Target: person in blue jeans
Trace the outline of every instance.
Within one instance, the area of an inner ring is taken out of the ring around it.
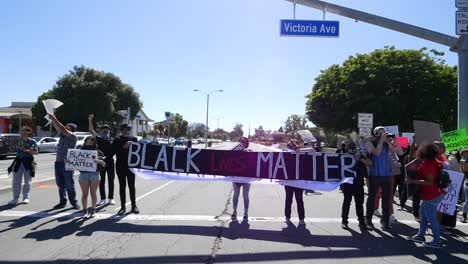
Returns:
[[[56,183],[58,187],[59,191],[59,203],[52,208],[55,209],[60,209],[65,207],[67,202],[67,195],[70,203],[74,209],[79,210],[80,206],[78,205],[76,197],[76,193],[74,185],[73,175],[73,171],[69,171],[65,170],[65,160],[67,155],[68,149],[74,149],[78,138],[74,134],[77,127],[74,123],[69,123],[64,126],[55,116],[56,115],[49,114],[49,118],[50,118],[55,129],[59,132],[60,136],[59,142],[57,146],[57,149],[55,165],[55,175]]]
[[[420,226],[418,234],[409,239],[418,243],[422,243],[427,247],[438,248],[442,247],[440,236],[440,225],[437,219],[437,205],[444,199],[444,191],[438,187],[439,178],[439,174],[443,167],[442,163],[437,159],[438,153],[438,148],[436,144],[432,143],[432,144],[423,145],[419,151],[418,158],[423,161],[417,170],[417,179],[407,179],[407,182],[417,184],[419,187],[421,201],[420,212]],[[426,243],[424,236],[429,225],[433,234],[433,241]]]

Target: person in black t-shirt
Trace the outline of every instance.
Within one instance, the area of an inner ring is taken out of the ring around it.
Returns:
[[[358,218],[360,228],[365,229],[366,227],[364,215],[364,178],[366,178],[368,174],[367,171],[367,166],[372,166],[372,161],[361,153],[356,151],[356,144],[352,141],[348,146],[348,153],[353,154],[357,162],[356,176],[352,184],[344,183],[342,188],[343,192],[344,198],[342,206],[342,223],[341,225],[343,229],[348,229],[348,217],[352,198],[354,197],[356,209],[356,213]]]
[[[108,125],[104,125],[100,127],[100,132],[98,135],[94,129],[93,122],[94,115],[90,114],[88,117],[89,131],[96,139],[99,150],[102,151],[105,157],[106,166],[105,170],[100,172],[100,183],[99,188],[101,199],[101,201],[97,204],[100,205],[108,204],[115,205],[114,196],[114,190],[115,168],[114,160],[113,158],[114,154],[112,148],[112,139],[110,133],[110,129]],[[108,179],[108,192],[107,201],[106,199],[105,182],[106,184],[106,172]]]
[[[128,158],[129,148],[132,142],[137,142],[137,138],[130,135],[131,127],[126,124],[123,124],[119,126],[121,133],[120,137],[115,138],[112,144],[113,153],[117,154],[116,155],[116,169],[117,175],[119,182],[119,189],[121,204],[121,208],[118,213],[120,216],[126,212],[126,185],[128,181],[131,204],[131,213],[139,214],[139,210],[136,205],[135,190],[135,174],[130,171],[128,165]]]

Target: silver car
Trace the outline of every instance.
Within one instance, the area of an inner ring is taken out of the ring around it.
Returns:
[[[41,152],[56,152],[58,143],[59,142],[59,138],[49,137],[44,137],[37,141],[38,151]]]

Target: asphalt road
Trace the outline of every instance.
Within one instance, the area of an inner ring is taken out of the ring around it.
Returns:
[[[304,197],[306,210],[306,227],[298,226],[296,208],[293,204],[293,224],[285,224],[284,219],[284,187],[268,185],[252,185],[250,192],[250,209],[248,222],[231,221],[232,205],[232,184],[223,182],[197,182],[145,180],[137,177],[137,203],[141,211],[140,215],[129,214],[122,217],[115,216],[120,206],[102,206],[94,219],[82,220],[76,211],[68,209],[54,211],[50,208],[58,202],[57,188],[52,181],[39,184],[32,189],[31,203],[14,206],[0,205],[0,263],[207,263],[383,263],[468,263],[467,241],[468,225],[460,224],[449,234],[443,234],[445,247],[441,249],[429,249],[408,241],[406,237],[415,233],[418,226],[409,212],[396,210],[395,214],[399,222],[395,223],[391,232],[384,232],[379,229],[378,218],[374,217],[377,230],[370,232],[358,230],[357,221],[352,221],[349,230],[340,229],[342,195],[338,190],[327,193],[315,193]],[[40,154],[36,160],[42,159],[44,175],[53,171],[45,172],[53,166],[53,154]],[[0,192],[0,204],[6,204],[11,198],[11,191]],[[229,148],[234,143],[225,143],[212,148]],[[252,150],[271,150],[262,146],[252,145]],[[242,205],[239,201],[239,215],[243,214]],[[353,220],[355,215],[352,207],[350,216]],[[119,205],[118,192],[115,199]],[[1,170],[5,164],[1,161]]]

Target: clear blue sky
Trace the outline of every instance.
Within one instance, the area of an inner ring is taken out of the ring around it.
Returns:
[[[251,131],[262,124],[265,129],[278,129],[290,114],[305,114],[305,95],[309,93],[319,72],[333,64],[340,64],[351,55],[368,52],[389,45],[404,49],[434,48],[444,52],[447,63],[454,66],[458,57],[443,46],[328,13],[326,20],[340,20],[340,38],[287,38],[279,36],[279,20],[292,18],[292,4],[283,0],[251,0],[221,1],[217,0],[147,1],[88,0],[78,1],[2,1],[0,9],[0,69],[1,89],[0,106],[7,106],[12,101],[36,101],[38,96],[52,87],[59,76],[65,74],[75,65],[83,65],[116,74],[125,82],[132,85],[140,95],[146,113],[155,120],[162,120],[164,111],[178,112],[190,122],[205,122],[206,96],[191,90],[196,89],[206,90],[225,89],[224,93],[213,94],[210,106],[210,128],[216,128],[218,117],[220,127],[231,131],[236,122],[243,123],[246,133],[250,122]],[[455,36],[455,0],[398,0],[386,1],[364,0],[328,0],[330,2],[400,20]],[[322,11],[297,6],[296,19],[322,19]]]

